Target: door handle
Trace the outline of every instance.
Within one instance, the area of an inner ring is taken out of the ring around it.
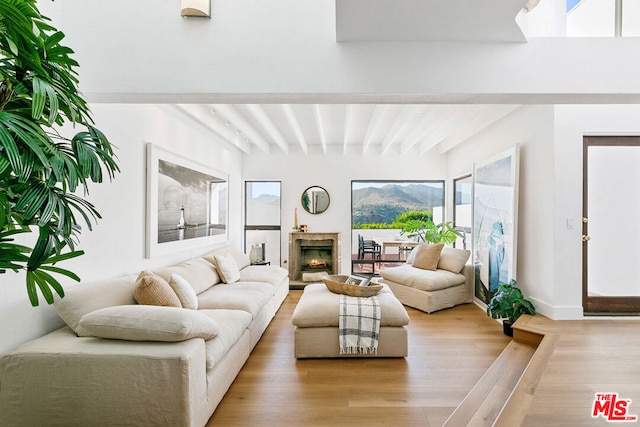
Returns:
[[[587,235],[582,235],[582,241],[587,242],[591,240],[591,237]]]

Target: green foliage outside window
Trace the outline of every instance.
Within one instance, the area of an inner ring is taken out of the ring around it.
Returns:
[[[429,221],[433,219],[433,210],[412,210],[410,211],[406,211],[399,214],[395,217],[391,223],[356,223],[352,224],[352,229],[403,229],[409,220]]]

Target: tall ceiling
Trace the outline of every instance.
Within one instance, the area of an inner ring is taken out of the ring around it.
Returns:
[[[184,104],[171,106],[172,112],[178,114],[217,140],[247,153],[351,153],[356,152],[385,154],[390,152],[417,154],[445,153],[478,132],[515,110],[519,105],[441,104]],[[537,0],[336,0],[336,39],[338,43],[378,41],[382,40],[405,41],[465,41],[519,43],[527,41],[516,22],[516,16],[537,5]]]

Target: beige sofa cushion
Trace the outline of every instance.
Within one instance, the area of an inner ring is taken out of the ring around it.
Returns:
[[[275,286],[280,285],[288,276],[288,271],[282,267],[267,265],[263,266],[255,265],[251,265],[240,270],[240,280],[244,282],[265,282]]]
[[[187,309],[198,310],[198,303],[197,296],[192,286],[181,276],[175,273],[170,275],[169,284],[172,289],[178,297],[181,303],[182,307]]]
[[[292,323],[299,327],[313,327],[338,326],[339,322],[339,317],[340,295],[330,292],[323,283],[305,285],[305,290],[292,315]],[[403,326],[409,324],[409,318],[408,314],[403,306],[393,294],[387,285],[383,284],[383,288],[379,292],[377,296],[381,309],[381,321],[380,326]]]
[[[142,270],[137,278],[135,286],[133,290],[133,295],[135,299],[139,304],[182,308],[182,305],[177,295],[165,280],[161,277],[148,270]]]
[[[219,331],[216,338],[206,341],[205,345],[206,353],[206,366],[207,370],[213,368],[218,362],[222,360],[231,348],[238,340],[249,326],[252,321],[252,317],[250,313],[241,310],[237,310],[215,309],[217,310],[199,310],[199,312],[214,320],[219,326]]]
[[[229,309],[246,311],[255,317],[267,303],[273,295],[274,291],[273,286],[266,283],[250,282],[239,282],[230,284],[219,284],[198,295],[198,303],[199,309]]]
[[[425,270],[414,267],[410,265],[404,265],[385,269],[380,271],[380,275],[385,279],[407,286],[415,288],[420,290],[431,291],[448,288],[454,286],[464,284],[465,280],[465,276],[459,273],[455,273],[445,270]]]
[[[94,336],[102,338],[135,341],[152,341],[175,342],[195,338],[212,339],[218,334],[219,326],[215,320],[197,311],[172,307],[133,305],[124,305],[104,308],[85,315],[80,321],[81,332],[79,336]]]
[[[177,274],[184,278],[193,288],[196,294],[200,293],[221,281],[213,265],[202,258],[195,258],[179,264],[175,266],[154,270],[154,272],[162,277],[168,282],[171,274]]]
[[[422,243],[418,245],[412,265],[417,268],[428,270],[436,270],[440,256],[442,250],[444,246],[443,244],[428,244]]]
[[[443,248],[439,259],[437,268],[449,271],[455,273],[459,273],[461,272],[470,256],[471,252],[469,250],[465,250],[456,248],[445,247]]]
[[[136,304],[133,294],[133,289],[135,285],[136,275],[128,275],[126,276],[77,285],[73,287],[65,288],[65,298],[60,298],[56,293],[54,303],[54,308],[63,321],[76,333],[78,333],[78,325],[82,316],[89,313],[102,308],[119,305],[129,305]]]

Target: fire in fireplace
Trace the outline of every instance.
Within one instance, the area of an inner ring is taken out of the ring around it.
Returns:
[[[331,246],[304,245],[304,242],[301,246],[301,272],[310,271],[324,271],[331,272],[332,254],[333,247]]]

